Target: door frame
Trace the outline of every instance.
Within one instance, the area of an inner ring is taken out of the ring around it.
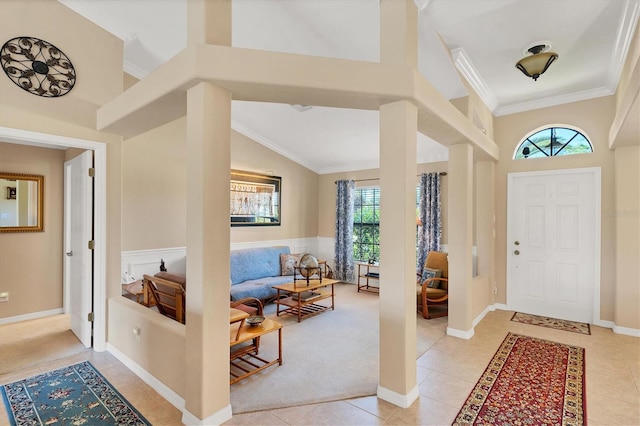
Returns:
[[[514,185],[514,179],[522,177],[530,177],[556,175],[560,176],[565,174],[576,173],[584,173],[591,174],[594,178],[594,215],[595,221],[594,258],[596,261],[594,267],[593,310],[593,324],[598,325],[602,325],[602,321],[600,317],[600,298],[601,276],[601,191],[602,184],[601,179],[601,167],[590,167],[586,168],[560,169],[551,170],[526,172],[513,172],[507,174],[507,215],[506,226],[507,228],[505,246],[506,266],[506,296],[507,308],[512,310],[511,298],[513,297],[512,292],[513,283],[510,283],[513,265],[512,257],[508,255],[510,249],[509,242],[514,240],[511,222],[514,207],[511,202]]]
[[[106,345],[106,162],[107,150],[106,143],[88,140],[5,127],[0,127],[0,139],[4,142],[23,145],[27,145],[53,148],[58,147],[89,149],[94,151],[94,164],[95,170],[94,185],[94,234],[95,240],[93,276],[94,284],[93,298],[94,314],[94,321],[93,350],[98,351],[106,351]],[[67,286],[64,282],[63,297],[63,310],[67,308],[68,301]]]

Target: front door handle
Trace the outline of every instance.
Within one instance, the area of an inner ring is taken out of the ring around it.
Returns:
[[[73,252],[72,250],[68,252],[66,252],[66,255],[70,257],[73,256]]]

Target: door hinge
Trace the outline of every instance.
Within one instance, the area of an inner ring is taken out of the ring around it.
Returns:
[[[94,240],[90,240],[89,242],[88,240],[88,247],[90,250],[94,250],[95,248],[95,242]]]
[[[88,169],[88,175],[91,177],[95,177],[95,167],[94,169],[93,167]]]
[[[94,320],[94,314],[95,313],[92,312],[88,313],[88,320],[89,322],[93,322]]]

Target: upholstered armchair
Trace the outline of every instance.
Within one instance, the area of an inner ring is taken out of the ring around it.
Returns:
[[[429,319],[444,316],[448,316],[448,254],[443,252],[430,251],[427,256],[424,266],[419,274],[416,288],[418,308],[425,319]]]

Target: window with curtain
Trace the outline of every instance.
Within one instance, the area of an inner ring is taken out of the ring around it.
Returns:
[[[380,258],[380,191],[379,187],[356,188],[355,203],[353,239],[353,260],[367,262],[371,259],[378,262]],[[420,193],[420,187],[416,186],[416,219],[419,215]],[[416,255],[417,253],[418,234],[416,225]]]
[[[369,187],[367,188],[357,188],[355,196],[354,209],[353,250],[353,259],[366,262],[372,260],[377,262],[380,258],[380,187]]]

